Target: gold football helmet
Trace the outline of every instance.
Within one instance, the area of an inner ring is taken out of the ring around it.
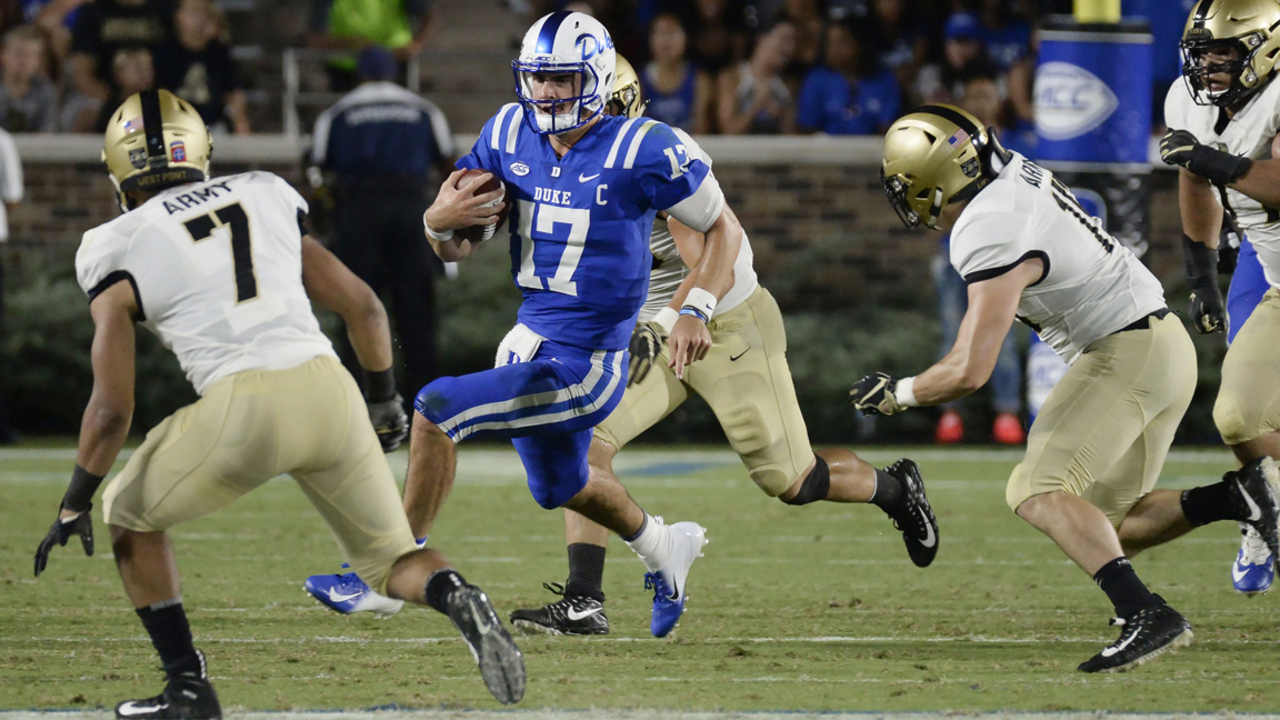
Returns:
[[[129,96],[111,116],[104,137],[103,162],[116,189],[121,208],[125,213],[135,206],[127,194],[131,191],[156,191],[178,184],[201,181],[207,178],[212,150],[212,140],[207,127],[198,112],[188,103],[164,89],[145,91]]]
[[[633,67],[620,53],[616,58],[615,80],[612,97],[606,108],[607,114],[635,118],[643,115],[647,102],[643,101],[640,82],[637,74]]]
[[[925,105],[897,120],[886,133],[881,179],[889,200],[906,226],[935,228],[940,211],[945,205],[973,197],[993,176],[989,166],[990,154],[999,147],[993,133],[968,112],[949,105]]]
[[[1182,37],[1183,66],[1182,72],[1188,83],[1191,94],[1197,104],[1230,107],[1247,98],[1267,83],[1275,70],[1280,52],[1280,3],[1275,0],[1198,0],[1188,18]],[[1235,48],[1239,59],[1222,63],[1202,64],[1201,58],[1209,50]],[[1208,76],[1225,72],[1233,78],[1227,90],[1211,91],[1208,87]]]

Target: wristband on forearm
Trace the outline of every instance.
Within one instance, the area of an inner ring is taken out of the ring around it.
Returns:
[[[370,371],[366,369],[364,372],[366,400],[371,403],[388,401],[395,397],[396,391],[393,366],[383,371]]]
[[[1239,156],[1202,145],[1198,145],[1191,153],[1186,166],[1189,171],[1219,185],[1225,186],[1234,183],[1247,173],[1253,164],[1250,158]]]
[[[454,230],[437,231],[430,227],[426,219],[426,214],[424,211],[423,220],[424,233],[433,240],[437,242],[446,242],[452,239],[454,234]]]
[[[1192,239],[1184,233],[1182,236],[1186,271],[1188,278],[1194,286],[1203,281],[1208,280],[1216,283],[1218,256],[1218,251]]]
[[[669,335],[679,316],[678,310],[668,307],[664,307],[652,318],[652,322],[658,325],[663,330],[665,335]]]
[[[916,399],[913,390],[915,376],[897,380],[894,390],[894,398],[896,403],[902,407],[917,407],[919,404]]]
[[[682,305],[681,314],[685,314],[685,310],[694,310],[706,323],[713,316],[717,301],[716,295],[702,288],[694,287],[688,293]]]
[[[74,512],[85,512],[92,508],[92,499],[103,481],[105,476],[91,474],[77,463],[69,485],[62,502],[62,509]]]

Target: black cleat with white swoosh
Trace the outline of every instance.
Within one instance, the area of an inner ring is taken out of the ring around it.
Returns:
[[[901,530],[911,561],[920,568],[931,564],[938,552],[938,523],[927,498],[919,468],[913,461],[904,458],[885,468],[884,472],[900,480],[904,491],[903,503],[898,510],[890,515],[896,529]]]
[[[220,720],[222,716],[219,702],[216,693],[207,678],[203,653],[197,649],[200,661],[200,671],[181,673],[168,678],[167,686],[160,695],[147,699],[126,701],[119,704],[114,711],[119,720]]]
[[[591,597],[566,595],[564,586],[557,583],[544,583],[544,587],[551,592],[563,597],[559,600],[537,609],[517,609],[511,615],[511,624],[524,631],[557,635],[603,635],[609,633],[609,624],[601,602]]]
[[[1239,470],[1225,476],[1224,481],[1234,485],[1235,490],[1231,502],[1237,519],[1253,527],[1265,543],[1273,558],[1280,557],[1280,472],[1275,461],[1267,456],[1252,461]]]
[[[1078,670],[1088,673],[1103,672],[1123,672],[1142,664],[1176,648],[1188,645],[1192,639],[1192,626],[1182,615],[1167,605],[1158,597],[1160,605],[1146,608],[1126,618],[1113,618],[1109,624],[1121,627],[1121,634],[1118,640],[1079,666]]]
[[[520,701],[525,692],[526,674],[522,653],[497,615],[485,593],[474,585],[463,585],[450,594],[448,602],[449,616],[462,635],[478,664],[485,684],[496,699],[505,704],[513,704]]]

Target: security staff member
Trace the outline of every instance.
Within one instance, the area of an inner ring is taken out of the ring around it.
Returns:
[[[409,399],[436,376],[436,337],[434,279],[441,264],[426,242],[421,229],[421,210],[429,204],[428,188],[432,169],[448,174],[454,154],[450,130],[443,112],[434,104],[392,82],[397,66],[391,51],[373,46],[361,52],[356,66],[362,83],[317,118],[313,137],[312,162],[332,177],[334,201],[332,232],[333,252],[380,295],[388,295],[400,345],[407,365],[400,394]],[[347,367],[357,368],[355,356],[344,336],[340,353]]]

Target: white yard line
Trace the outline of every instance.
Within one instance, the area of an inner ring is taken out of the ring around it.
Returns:
[[[1107,720],[1186,720],[1189,716],[1199,720],[1223,719],[1280,720],[1280,714],[1220,712],[1216,713],[1164,713],[1028,712],[1006,711],[977,713],[949,711],[941,712],[857,712],[753,711],[685,712],[658,710],[622,710],[601,708],[577,710],[536,709],[481,710],[461,709],[349,711],[313,711],[225,712],[229,720],[584,720],[605,717],[615,720],[950,720],[958,717],[982,720],[1095,720],[1102,716]],[[24,710],[20,711],[0,711],[0,720],[107,720],[114,717],[110,711],[61,710],[45,712]],[[1122,682],[1135,684],[1148,682],[1126,676]],[[1117,681],[1112,678],[1098,678],[1098,682]],[[803,682],[826,682],[807,677]],[[750,679],[746,681],[768,682],[768,679]],[[653,678],[649,681],[661,682],[662,678]],[[1191,681],[1168,681],[1173,684]]]

